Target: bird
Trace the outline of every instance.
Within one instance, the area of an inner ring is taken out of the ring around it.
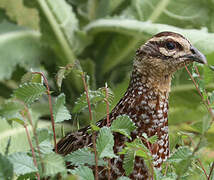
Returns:
[[[146,134],[149,137],[156,135],[158,139],[154,144],[151,144],[151,152],[153,160],[153,164],[155,168],[161,168],[162,163],[167,160],[170,154],[169,149],[169,135],[168,122],[169,96],[172,76],[177,70],[182,68],[186,65],[196,62],[203,64],[207,64],[206,57],[196,48],[182,35],[176,32],[164,31],[152,36],[147,42],[137,49],[133,64],[133,68],[130,79],[129,85],[124,95],[113,109],[109,115],[110,123],[111,123],[120,115],[126,115],[130,117],[137,127],[131,134],[132,141],[136,138],[142,138],[142,133]],[[58,153],[64,155],[65,155],[84,147],[92,147],[92,136],[87,131],[89,127],[86,127],[75,132],[70,133],[60,140],[57,145]],[[139,179],[150,179],[151,176],[142,157],[135,157],[134,168],[128,178],[136,180]],[[124,155],[119,155],[119,157],[111,159],[111,175],[110,179],[116,179],[124,175],[125,171],[122,166]],[[125,146],[125,143],[130,141],[128,138],[118,133],[114,133],[114,151],[117,155]],[[102,169],[99,172],[99,179],[107,179],[107,169]],[[107,126],[106,118],[97,122],[97,126],[102,127]]]

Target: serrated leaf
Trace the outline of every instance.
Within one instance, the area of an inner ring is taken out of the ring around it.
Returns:
[[[0,179],[8,180],[12,179],[13,175],[13,166],[12,164],[6,156],[3,156],[0,152]]]
[[[95,104],[104,100],[105,98],[105,92],[104,88],[99,88],[98,90],[94,91],[89,90],[89,98],[91,105],[95,105]],[[88,105],[86,99],[86,93],[84,92],[77,100],[75,103],[75,105],[73,109],[73,113],[76,113],[81,111],[87,107],[88,107]],[[109,97],[108,100],[110,104],[113,100],[113,94],[111,90],[109,88],[108,95],[109,93]]]
[[[65,106],[65,96],[63,93],[61,94],[57,97],[56,102],[54,105],[53,109],[54,121],[57,123],[65,121],[63,120],[67,120],[71,119],[71,116],[68,110]]]
[[[80,167],[73,169],[75,170],[71,170],[71,173],[75,175],[78,175],[80,180],[94,180],[94,176],[92,170],[89,168],[85,166],[78,166]]]
[[[135,151],[129,150],[125,155],[123,162],[123,169],[125,170],[125,174],[128,176],[132,173],[134,166],[135,155]]]
[[[118,116],[113,122],[111,126],[111,130],[114,132],[117,132],[122,134],[126,136],[130,139],[131,139],[130,135],[132,131],[136,129],[136,126],[135,125],[129,116],[125,115],[121,115],[123,116]]]
[[[113,150],[114,142],[114,138],[110,129],[111,128],[105,127],[104,127],[100,129],[96,142],[97,148],[97,150],[99,158],[110,157],[108,158],[118,157],[114,154]]]
[[[43,161],[45,168],[44,175],[47,176],[53,176],[57,174],[58,173],[62,173],[66,171],[65,163],[63,157],[59,155],[52,152],[53,153],[47,154],[45,155],[43,159]]]
[[[148,141],[153,144],[157,142],[158,138],[158,137],[159,136],[155,135],[150,137],[149,136]]]
[[[61,69],[57,72],[56,79],[56,83],[59,89],[60,90],[61,90],[62,82],[65,77],[65,73],[66,69],[67,68],[64,67],[60,68]]]
[[[176,152],[175,152],[169,157],[167,161],[169,162],[173,162],[178,163],[182,161],[183,160],[185,160],[191,157],[192,156],[192,152],[188,147],[182,146],[178,148]]]
[[[19,112],[20,111],[24,108],[23,105],[20,105],[22,104],[14,101],[10,101],[10,100],[6,102],[0,107],[0,116],[1,116],[7,119],[14,118],[18,116]]]
[[[8,157],[10,161],[13,165],[14,171],[16,175],[21,175],[34,172],[37,172],[38,170],[35,166],[33,162],[33,161],[32,157],[28,156],[26,153],[22,152],[16,152],[9,156]]]
[[[40,152],[44,154],[48,154],[52,153],[54,148],[50,141],[49,140],[45,140],[43,141],[39,144]]]
[[[192,124],[191,127],[198,132],[202,134],[206,133],[209,128],[210,128],[211,124],[211,120],[210,116],[206,115],[205,115],[202,120],[199,121]]]
[[[46,87],[39,83],[26,83],[22,85],[21,84],[19,88],[14,91],[13,96],[13,97],[18,99],[19,100],[20,100],[29,105],[30,104],[32,103],[37,99],[43,94],[46,92]]]
[[[43,83],[43,79],[41,75],[39,74],[32,74],[32,72],[27,72],[27,73],[23,75],[21,80],[21,84],[32,82],[33,83],[41,83],[42,84]]]
[[[70,162],[73,165],[77,166],[86,164],[89,165],[95,165],[95,157],[94,153],[93,153],[88,149],[90,148],[85,147],[81,149],[79,149],[73,152],[65,157],[66,161],[66,162]],[[107,164],[104,160],[100,159],[98,161],[98,165],[101,166],[107,165]]]

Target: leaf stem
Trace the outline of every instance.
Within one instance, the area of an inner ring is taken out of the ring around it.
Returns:
[[[108,94],[108,86],[106,82],[105,87],[105,97],[106,107],[107,119],[106,117],[107,121],[107,126],[110,127],[109,113],[109,109]],[[109,157],[108,159],[108,180],[110,180],[111,176],[111,162]]]
[[[69,63],[74,63],[75,59],[75,56],[68,42],[61,29],[56,20],[56,19],[48,6],[46,2],[47,1],[41,0],[37,0],[37,1],[40,6],[40,7],[45,15],[49,23],[52,28],[53,32],[54,32],[59,43],[60,44],[63,51],[68,61],[69,62],[62,62],[66,64]]]
[[[55,128],[55,124],[53,114],[53,110],[51,98],[49,84],[48,86],[48,81],[44,74],[41,72],[32,72],[32,74],[40,74],[43,78],[45,86],[46,84],[48,99],[49,104],[49,108],[51,119],[52,127],[54,138],[54,143],[55,151],[57,154],[57,148],[56,137]]]
[[[212,173],[214,169],[214,162],[213,162],[210,170],[209,177],[208,175],[208,180],[210,180],[210,179],[212,175]]]
[[[41,161],[42,172],[44,172],[44,163],[42,158],[40,149],[39,144],[37,133],[32,121],[32,119],[29,111],[26,105],[25,106],[25,110],[27,113],[27,117],[29,121],[32,128],[35,139],[38,152],[40,161]]]
[[[106,98],[105,96],[106,107],[107,119],[106,117],[107,121],[107,126],[110,127],[109,113],[109,107],[108,94],[108,86],[106,82],[105,89],[105,94]]]
[[[88,3],[87,8],[88,12],[88,16],[89,20],[94,20],[96,17],[96,10],[98,5],[98,1],[96,0],[89,0]]]
[[[202,95],[198,86],[195,80],[190,72],[187,67],[186,65],[185,68],[194,84],[198,92],[201,97],[202,101],[206,107],[212,118],[212,122],[214,122],[214,115],[211,107],[210,106],[210,102],[208,98],[207,97],[206,101],[204,100],[203,95]],[[209,180],[211,175],[214,168],[214,163],[213,161],[209,176],[207,174],[200,160],[201,159],[197,159],[201,167],[204,172],[205,175],[208,180]],[[197,145],[194,149],[193,154],[197,151],[201,142],[202,138],[203,137],[201,137]],[[197,73],[199,77],[201,77],[197,67],[194,69],[196,69],[196,73]],[[206,91],[205,92],[206,94]]]
[[[206,99],[206,102],[204,99],[202,93],[201,93],[199,88],[195,80],[192,75],[188,69],[186,65],[185,64],[185,68],[190,77],[193,82],[198,93],[201,97],[203,103],[206,107],[212,118],[212,122],[214,122],[214,114],[211,107],[210,108],[210,103],[209,99]]]
[[[199,163],[206,177],[207,179],[208,177],[207,173],[200,159],[198,157],[197,160]],[[195,144],[192,138],[192,137],[187,134],[186,135],[190,140],[193,146],[195,146]],[[195,149],[198,149],[199,144],[200,146],[200,140],[198,144],[194,149],[193,152],[193,156],[196,151]]]
[[[92,124],[93,117],[92,116],[91,106],[89,96],[87,84],[86,82],[84,73],[82,71],[81,76],[83,83],[86,94],[86,98],[88,106],[89,112],[89,117]],[[92,134],[92,138],[93,146],[95,157],[95,180],[98,180],[98,159],[96,147],[96,132],[93,132]]]
[[[154,9],[152,14],[150,15],[149,20],[153,22],[154,22],[158,19],[161,14],[166,8],[168,5],[170,1],[171,0],[161,0],[156,6],[156,8]]]
[[[29,145],[30,145],[31,150],[34,164],[37,169],[38,169],[38,167],[37,163],[34,149],[32,143],[29,132],[27,127],[26,120],[25,121],[25,122],[23,126],[24,126],[26,133]],[[38,172],[36,174],[38,180],[40,180],[40,176]],[[25,116],[23,110],[21,113],[23,118],[25,119]]]

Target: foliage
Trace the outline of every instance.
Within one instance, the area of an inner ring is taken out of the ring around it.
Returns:
[[[24,0],[0,0],[0,9],[0,119],[1,123],[0,132],[0,179],[10,179],[14,177],[21,179],[34,179],[39,176],[45,178],[49,176],[53,178],[60,174],[64,178],[71,178],[67,174],[67,170],[81,179],[95,179],[90,166],[95,165],[95,149],[85,147],[70,154],[64,158],[53,151],[53,134],[59,138],[67,132],[81,127],[90,124],[92,130],[87,133],[96,133],[96,149],[98,157],[98,166],[109,166],[107,161],[118,156],[113,150],[114,142],[113,134],[119,133],[127,138],[127,142],[120,154],[124,154],[123,166],[127,176],[132,172],[134,159],[136,156],[144,158],[145,162],[156,179],[202,179],[213,178],[213,150],[214,146],[213,141],[214,130],[213,121],[214,96],[213,85],[213,66],[204,66],[193,64],[190,73],[197,85],[194,87],[188,77],[186,71],[180,70],[173,79],[170,100],[170,112],[169,116],[171,156],[161,172],[151,167],[153,162],[150,150],[145,144],[153,144],[157,142],[158,136],[147,137],[146,133],[142,135],[142,139],[138,138],[132,141],[130,135],[135,129],[135,125],[128,116],[120,116],[108,127],[98,128],[94,122],[106,116],[106,94],[105,87],[101,88],[106,81],[112,89],[108,89],[108,101],[111,110],[121,97],[127,87],[133,58],[135,50],[150,37],[158,32],[167,30],[181,33],[206,55],[210,65],[214,64],[214,5],[214,1],[186,0],[171,1],[167,0],[108,0],[36,0],[32,1]],[[88,104],[82,80],[83,76],[86,80],[91,109],[88,113]],[[40,75],[31,72],[43,72],[47,78],[52,97],[49,97],[45,79]],[[70,171],[65,168],[66,160],[76,167]],[[49,119],[50,114],[54,121],[51,126]],[[91,113],[93,122],[89,122],[89,113]],[[128,179],[128,177],[120,177],[119,180]],[[51,98],[54,102],[52,108]],[[25,136],[29,133],[29,137]]]

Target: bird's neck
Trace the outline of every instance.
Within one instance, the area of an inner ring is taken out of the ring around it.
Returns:
[[[124,96],[117,105],[114,109],[111,114],[111,120],[113,120],[119,115],[125,114],[129,116],[134,122],[137,128],[132,134],[132,138],[142,137],[142,133],[146,133],[149,137],[154,135],[158,135],[158,140],[157,144],[152,146],[152,154],[154,155],[154,159],[156,164],[153,164],[158,168],[162,162],[166,159],[169,154],[169,148],[168,150],[169,145],[168,138],[168,99],[170,88],[171,77],[166,78],[154,77],[145,73],[144,74],[140,73],[134,68],[132,75],[129,86]]]

